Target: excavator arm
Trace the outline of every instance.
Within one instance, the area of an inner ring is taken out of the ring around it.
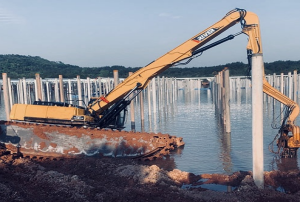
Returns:
[[[232,39],[237,35],[232,35],[206,46],[204,45],[237,23],[241,23],[242,31],[237,34],[246,33],[249,37],[249,41],[247,47],[249,56],[253,53],[262,53],[258,18],[254,13],[248,12],[242,9],[234,9],[228,13],[219,21],[175,48],[148,65],[138,70],[114,88],[111,92],[104,96],[95,99],[91,99],[90,104],[84,109],[77,106],[67,104],[62,106],[58,103],[49,102],[37,102],[33,105],[15,104],[12,109],[10,115],[10,119],[15,120],[40,122],[78,125],[89,125],[103,128],[107,127],[116,128],[121,128],[123,124],[116,124],[120,119],[120,115],[126,108],[129,104],[132,97],[142,91],[147,86],[151,79],[172,66],[184,61],[189,61],[204,51],[228,40]]]
[[[177,47],[146,66],[140,69],[127,78],[120,84],[113,89],[110,93],[103,98],[100,98],[94,101],[89,107],[90,112],[93,113],[100,114],[128,94],[132,89],[136,88],[137,84],[139,85],[138,89],[145,89],[151,79],[172,66],[184,60],[191,59],[196,55],[227,40],[233,39],[236,35],[231,35],[221,40],[207,46],[202,47],[207,43],[234,25],[240,22],[242,27],[242,33],[247,34],[249,37],[247,48],[251,53],[262,53],[259,23],[257,15],[251,12],[247,12],[242,9],[235,9],[224,15],[226,16],[213,25],[204,30]]]
[[[242,9],[234,9],[226,14],[221,20],[199,33],[180,45],[146,66],[137,71],[117,86],[107,95],[103,98],[100,98],[93,102],[89,107],[90,112],[99,115],[121,99],[134,89],[145,89],[151,79],[172,66],[185,60],[190,60],[198,54],[217,45],[229,40],[233,39],[236,35],[232,35],[206,46],[204,45],[231,27],[238,23],[241,24],[242,31],[237,34],[243,33],[247,35],[248,37],[247,51],[249,63],[250,63],[252,55],[258,54],[263,55],[259,23],[257,15],[251,12],[247,12]],[[277,145],[283,148],[285,155],[291,156],[295,154],[295,150],[300,147],[300,128],[293,124],[299,113],[299,107],[296,102],[295,102],[271,86],[263,76],[263,91],[270,96],[287,106],[289,111],[288,115],[282,125],[280,132],[281,136],[279,137]],[[288,135],[290,131],[293,135]],[[264,69],[262,69],[263,73],[264,76]]]
[[[300,146],[300,127],[295,125],[295,123],[294,123],[296,119],[299,114],[299,108],[298,104],[274,88],[269,84],[265,78],[263,80],[263,91],[268,95],[279,101],[280,103],[284,104],[287,108],[287,112],[285,116],[282,121],[282,123],[278,133],[280,136],[277,141],[278,151],[277,153],[281,155],[283,157],[295,157],[297,154],[297,150]]]

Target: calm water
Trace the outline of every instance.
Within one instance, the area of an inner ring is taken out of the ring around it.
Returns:
[[[154,163],[166,168],[171,169],[177,168],[184,171],[191,172],[195,174],[212,173],[220,173],[229,174],[241,170],[245,171],[252,170],[252,130],[251,101],[250,92],[246,97],[246,92],[242,89],[241,96],[233,96],[230,101],[231,103],[231,134],[224,134],[219,126],[218,119],[215,110],[215,106],[213,103],[210,90],[205,89],[201,89],[199,99],[199,89],[194,92],[185,94],[183,91],[179,91],[178,99],[174,105],[166,107],[158,112],[156,116],[152,115],[151,122],[149,124],[147,113],[148,109],[145,103],[145,130],[149,132],[160,132],[182,137],[185,143],[184,148],[171,154],[171,158],[166,160],[157,161]],[[274,154],[269,151],[268,146],[272,141],[277,133],[278,129],[272,129],[271,125],[273,121],[273,117],[281,116],[280,115],[280,104],[275,101],[275,111],[273,108],[273,101],[268,102],[267,99],[264,105],[264,170],[269,171],[278,169],[282,170],[299,169],[299,159],[285,159],[281,160]],[[137,117],[136,129],[141,130],[140,124]],[[127,129],[130,130],[130,120],[128,120]],[[138,112],[139,107],[137,103],[136,108]],[[274,116],[272,111],[276,112]],[[278,149],[274,146],[274,150]]]
[[[211,173],[220,173],[229,174],[241,170],[245,171],[252,170],[252,134],[251,127],[252,123],[251,110],[251,101],[250,94],[246,96],[245,90],[242,90],[242,94],[238,98],[234,95],[231,99],[231,134],[224,134],[219,126],[218,120],[212,98],[210,90],[205,89],[195,90],[190,93],[186,93],[182,90],[179,91],[177,101],[173,104],[164,106],[160,105],[160,110],[148,120],[148,110],[147,99],[145,96],[145,132],[160,132],[182,137],[185,143],[184,148],[173,152],[169,158],[163,160],[159,160],[150,163],[159,165],[167,169],[178,169],[196,174]],[[289,159],[279,160],[275,154],[271,153],[268,149],[268,145],[274,138],[278,130],[271,127],[273,119],[273,104],[266,101],[264,105],[264,169],[267,171],[277,169],[284,170],[295,169],[299,169],[299,159]],[[137,102],[136,107],[136,130],[141,131],[139,116],[139,105]],[[0,108],[1,112],[0,119],[5,119],[4,107],[3,100],[1,100]],[[279,116],[279,103],[275,102],[275,117]],[[127,125],[125,130],[130,130],[130,116],[128,116]]]

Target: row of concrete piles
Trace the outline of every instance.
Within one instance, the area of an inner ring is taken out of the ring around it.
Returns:
[[[91,97],[99,97],[105,95],[111,91],[118,83],[123,81],[123,78],[119,79],[118,71],[114,70],[113,78],[89,78],[83,79],[79,77],[72,79],[66,79],[61,75],[57,78],[50,78],[42,79],[39,74],[36,74],[34,79],[23,78],[15,80],[11,80],[6,73],[2,73],[3,83],[3,92],[5,103],[7,120],[9,120],[9,114],[13,104],[17,103],[26,104],[31,104],[35,101],[64,102],[81,106],[87,106]],[[135,115],[138,111],[141,125],[141,131],[143,131],[145,118],[144,113],[144,100],[148,103],[148,119],[151,119],[152,114],[160,113],[164,116],[166,116],[170,109],[176,107],[176,101],[178,97],[178,91],[183,89],[186,97],[192,100],[194,97],[195,88],[196,86],[200,96],[201,80],[205,79],[193,78],[181,79],[162,77],[157,77],[152,79],[152,80],[147,87],[130,105],[131,123],[131,130],[136,131],[136,125]],[[137,107],[135,103],[140,103]],[[137,110],[134,108],[140,108]]]
[[[212,89],[213,99],[215,106],[215,111],[218,118],[221,124],[220,124],[223,128],[226,133],[230,133],[231,131],[230,116],[230,87],[229,70],[228,68],[224,68],[224,69],[216,74],[214,79],[212,83],[211,84]]]

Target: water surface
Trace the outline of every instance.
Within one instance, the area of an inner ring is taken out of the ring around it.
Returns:
[[[154,163],[171,170],[175,168],[196,174],[211,173],[219,173],[230,174],[237,171],[248,171],[252,170],[252,128],[251,101],[250,92],[246,93],[246,89],[241,89],[241,95],[233,94],[230,101],[231,121],[231,134],[225,134],[219,122],[219,114],[215,112],[215,107],[210,89],[201,89],[200,91],[196,89],[194,92],[187,93],[183,91],[179,91],[178,98],[174,103],[160,108],[156,115],[153,114],[150,119],[152,123],[149,123],[147,114],[148,112],[147,103],[145,103],[145,130],[148,132],[160,132],[182,137],[185,143],[184,148],[172,153],[170,158],[165,160],[158,160]],[[267,171],[279,169],[285,171],[299,168],[299,157],[295,159],[285,159],[281,160],[277,155],[269,151],[268,146],[272,142],[279,129],[273,129],[271,126],[275,118],[280,116],[280,104],[276,101],[273,107],[273,100],[269,101],[266,99],[264,103],[264,170]],[[136,123],[136,130],[141,131],[139,113],[137,112]],[[127,131],[131,128],[129,119],[127,125]],[[136,109],[138,112],[139,104],[136,104]],[[274,150],[277,149],[275,140],[274,146]],[[277,119],[278,124],[281,121]]]
[[[165,168],[171,170],[175,168],[196,174],[211,173],[219,173],[230,174],[237,171],[247,171],[252,170],[252,131],[251,100],[250,93],[246,94],[245,88],[241,90],[241,95],[233,94],[230,101],[231,115],[231,134],[224,133],[219,122],[219,114],[215,112],[215,107],[210,89],[205,89],[201,88],[201,90],[195,89],[189,92],[183,90],[179,90],[177,100],[168,102],[161,100],[157,100],[158,110],[155,115],[152,108],[152,115],[149,119],[148,113],[147,94],[145,92],[145,126],[144,130],[147,132],[159,132],[182,137],[185,143],[184,148],[172,152],[169,158],[152,162]],[[273,110],[273,101],[268,102],[267,99],[264,103],[264,170],[267,171],[279,169],[285,171],[291,170],[299,168],[299,157],[295,159],[284,159],[280,160],[277,155],[273,154],[268,150],[268,146],[272,141],[277,133],[278,129],[272,129],[271,125],[274,118],[280,115],[280,106],[278,102],[275,102],[275,110]],[[141,131],[139,103],[136,101],[136,130]],[[3,96],[1,96],[0,111],[1,109],[0,119],[6,119],[3,101]],[[130,116],[128,116],[125,130],[130,130]]]

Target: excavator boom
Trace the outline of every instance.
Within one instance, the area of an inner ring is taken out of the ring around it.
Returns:
[[[234,25],[240,22],[242,26],[242,32],[249,36],[249,41],[247,47],[250,50],[254,53],[262,53],[260,32],[259,27],[259,23],[257,15],[251,12],[247,12],[242,9],[235,9],[226,14],[221,20],[192,37],[188,40],[146,66],[140,69],[130,76],[117,86],[107,95],[105,97],[106,102],[104,102],[100,99],[98,99],[89,106],[90,111],[99,114],[122,98],[139,83],[142,89],[146,88],[151,79],[172,66],[182,61],[190,58],[199,53],[204,51],[204,49],[199,51],[198,49]],[[234,38],[231,34],[227,40]]]

